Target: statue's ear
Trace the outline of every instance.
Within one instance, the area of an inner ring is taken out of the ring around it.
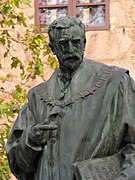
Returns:
[[[84,49],[85,51],[86,42],[86,38],[84,38]]]
[[[55,55],[56,54],[54,45],[51,43],[49,43],[49,46],[54,54]]]

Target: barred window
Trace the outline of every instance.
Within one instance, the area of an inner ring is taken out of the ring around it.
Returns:
[[[81,20],[85,25],[86,26],[86,30],[94,30],[109,29],[109,0],[35,0],[35,23],[41,27],[43,29],[47,29],[47,28],[52,21],[61,17],[68,16],[75,16]]]

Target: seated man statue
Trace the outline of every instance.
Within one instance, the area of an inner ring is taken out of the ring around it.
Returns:
[[[85,26],[80,20],[74,17],[64,17],[51,23],[48,30],[50,42],[50,46],[53,52],[57,57],[59,62],[59,66],[48,81],[42,83],[30,90],[28,96],[28,104],[22,108],[9,136],[6,149],[11,170],[16,177],[21,180],[78,180],[82,179],[95,180],[100,178],[85,176],[83,171],[78,172],[80,176],[77,175],[77,170],[75,164],[107,157],[112,157],[119,154],[121,168],[120,172],[107,180],[115,179],[120,180],[135,180],[135,84],[129,75],[128,71],[124,69],[105,65],[101,63],[88,60],[83,58],[86,40],[85,33]]]

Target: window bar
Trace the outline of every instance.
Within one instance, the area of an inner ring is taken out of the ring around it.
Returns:
[[[39,25],[39,4],[37,3],[40,3],[36,0],[34,1],[35,11],[35,24],[38,25]]]
[[[106,0],[105,9],[105,16],[106,24],[106,28],[109,29],[110,22],[109,21],[110,14],[109,13],[109,9],[110,1],[108,0]]]
[[[66,7],[69,5],[67,4],[57,4],[55,5],[40,5],[39,8],[53,8]]]
[[[104,2],[100,2],[102,3],[88,3],[76,4],[76,7],[83,6],[93,6],[106,5],[106,3]]]

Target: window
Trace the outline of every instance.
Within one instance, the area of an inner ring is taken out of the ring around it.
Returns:
[[[86,30],[90,30],[107,29],[109,28],[109,0],[35,0],[35,21],[37,25],[41,25],[39,26],[44,29],[54,20],[64,16],[75,16],[82,20],[83,22],[86,26]]]

